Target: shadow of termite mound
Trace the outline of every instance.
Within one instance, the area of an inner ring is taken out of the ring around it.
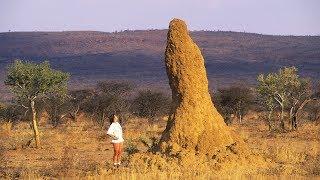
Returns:
[[[166,127],[157,146],[151,151],[154,153],[146,154],[137,154],[132,157],[131,162],[147,163],[147,167],[158,167],[158,169],[163,169],[171,171],[175,171],[182,168],[190,169],[194,168],[196,172],[212,170],[213,169],[220,170],[224,168],[229,169],[245,162],[248,165],[253,164],[257,165],[258,160],[250,151],[246,144],[233,132],[229,128],[225,123],[222,116],[218,112],[212,102],[208,87],[208,81],[203,57],[200,50],[190,37],[185,22],[178,19],[173,19],[170,23],[167,38],[167,44],[165,52],[165,63],[167,74],[172,92],[173,104]],[[242,170],[238,166],[238,170]]]

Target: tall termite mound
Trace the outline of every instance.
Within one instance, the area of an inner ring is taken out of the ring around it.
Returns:
[[[167,74],[172,92],[173,104],[166,128],[162,135],[159,145],[160,150],[165,153],[171,153],[176,154],[183,150],[187,150],[208,155],[213,155],[231,145],[235,143],[228,128],[223,119],[214,106],[211,99],[208,88],[208,81],[203,57],[198,47],[193,41],[189,35],[185,22],[178,19],[173,19],[170,23],[167,38],[167,44],[165,54],[165,63]]]

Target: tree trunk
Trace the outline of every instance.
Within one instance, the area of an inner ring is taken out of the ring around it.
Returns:
[[[77,121],[78,113],[80,108],[81,107],[77,106],[77,109],[72,113],[71,114],[73,121]]]
[[[74,112],[73,120],[76,122],[78,119],[78,112],[76,112],[75,114]]]
[[[36,113],[35,104],[34,100],[31,100],[30,102],[32,113],[32,120],[33,124],[34,136],[35,140],[36,148],[39,148],[40,146],[40,140],[38,127],[36,117]]]
[[[293,130],[297,130],[297,116],[295,113],[292,118],[292,128]]]
[[[280,122],[280,128],[283,130],[285,130],[284,117],[284,106],[282,103],[281,108]]]
[[[239,117],[239,123],[242,123],[242,116],[240,112]]]
[[[290,117],[292,128],[293,130],[297,130],[297,117],[300,110],[303,109],[306,104],[311,101],[311,99],[308,99],[304,100],[302,104],[298,107],[294,108],[294,107],[291,108],[290,113]]]
[[[294,127],[294,119],[293,121],[294,113],[294,107],[291,107],[290,110],[290,117],[289,117],[291,125],[292,130],[296,129]]]
[[[272,121],[271,121],[273,110],[270,110],[268,116],[268,121],[269,131],[273,130],[272,129]]]
[[[290,119],[292,130],[296,130],[297,128],[297,120],[298,108],[296,111],[294,107],[292,107],[290,111]]]

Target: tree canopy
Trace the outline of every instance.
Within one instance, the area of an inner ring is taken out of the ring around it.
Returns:
[[[50,93],[66,93],[67,89],[67,82],[69,78],[69,74],[56,70],[52,69],[48,61],[38,64],[30,62],[25,62],[20,60],[16,60],[10,67],[9,65],[7,78],[4,83],[9,86],[14,94],[20,98],[24,98],[29,99],[35,98],[40,95],[44,95]]]
[[[308,102],[312,94],[311,89],[311,84],[310,80],[303,78],[299,77],[297,68],[293,67],[286,67],[281,69],[276,73],[271,73],[267,75],[262,74],[258,76],[258,82],[257,91],[261,97],[261,99],[265,101],[265,105],[271,114],[275,107],[280,107],[281,112],[280,119],[280,125],[281,129],[284,129],[284,112],[286,108],[290,108],[290,117],[291,121],[296,121],[296,116],[299,109],[302,109],[304,105]],[[292,122],[292,125],[296,127],[296,122]],[[270,120],[271,115],[270,113],[269,120]]]

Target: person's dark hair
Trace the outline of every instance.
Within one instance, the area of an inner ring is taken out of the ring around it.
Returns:
[[[109,121],[111,125],[114,121],[115,115],[114,113],[113,113],[109,116]]]

